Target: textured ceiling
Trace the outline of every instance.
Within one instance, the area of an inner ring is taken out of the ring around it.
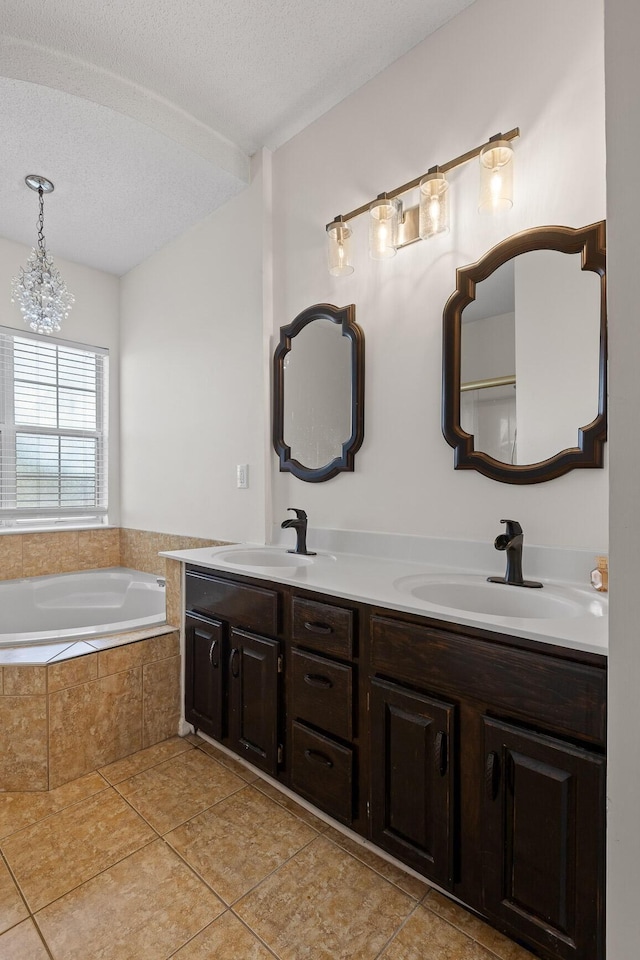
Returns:
[[[228,199],[248,182],[249,156],[262,146],[276,148],[466,7],[474,0],[333,0],[113,0],[101,5],[92,0],[4,0],[0,51],[0,122],[2,129],[0,200],[0,236],[32,244],[37,202],[22,182],[27,173],[41,173],[56,182],[56,192],[46,202],[47,239],[52,252],[120,275]]]

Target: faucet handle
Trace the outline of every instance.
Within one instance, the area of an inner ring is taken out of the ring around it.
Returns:
[[[287,510],[295,512],[298,520],[307,521],[307,516],[306,512],[302,509],[296,508],[287,508]]]
[[[506,536],[510,539],[515,536],[522,535],[523,531],[521,526],[519,522],[515,520],[505,519],[501,519],[500,523],[504,523],[507,525],[506,532]]]

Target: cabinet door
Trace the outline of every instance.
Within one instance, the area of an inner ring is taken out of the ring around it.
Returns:
[[[443,885],[451,884],[453,857],[453,760],[451,754],[454,737],[455,706],[375,678],[371,684],[371,767],[372,771],[371,834],[374,842],[412,867]]]
[[[278,694],[279,642],[234,629],[231,632],[228,668],[229,700],[229,746],[252,763],[272,775],[276,775],[278,763],[278,720],[279,698]]]
[[[556,957],[595,960],[603,955],[602,937],[604,829],[604,758],[559,740],[524,731],[510,724],[484,718],[485,789],[483,827],[483,897],[485,910],[503,923],[512,934],[523,936]]]
[[[188,614],[185,623],[185,719],[196,727],[216,739],[221,740],[224,734],[223,720],[224,709],[223,667],[225,656],[225,626],[219,621],[207,620]]]

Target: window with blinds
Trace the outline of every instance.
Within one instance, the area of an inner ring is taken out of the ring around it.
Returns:
[[[0,327],[0,527],[37,527],[51,524],[105,522],[107,510],[107,448],[108,350],[96,348]]]

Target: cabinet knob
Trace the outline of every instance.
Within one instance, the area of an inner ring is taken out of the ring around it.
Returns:
[[[239,662],[239,652],[238,648],[233,648],[231,652],[229,662],[229,666],[230,672],[233,678],[238,678],[240,673]]]
[[[212,668],[217,669],[219,665],[219,661],[216,655],[214,662],[214,655],[216,654],[218,645],[218,640],[214,639],[211,644],[209,652],[209,658],[210,664]]]
[[[330,625],[315,622],[311,621],[306,621],[304,624],[305,629],[310,632],[323,635],[328,635],[332,633],[333,629]]]
[[[485,782],[487,795],[492,801],[496,799],[500,782],[500,762],[498,754],[492,750],[487,757],[485,768]]]
[[[324,754],[319,751],[306,748],[304,752],[304,756],[308,761],[320,764],[329,768],[333,768],[333,761]]]
[[[330,689],[333,685],[332,681],[328,678],[324,676],[315,674],[304,674],[304,682],[313,687],[325,689]]]

